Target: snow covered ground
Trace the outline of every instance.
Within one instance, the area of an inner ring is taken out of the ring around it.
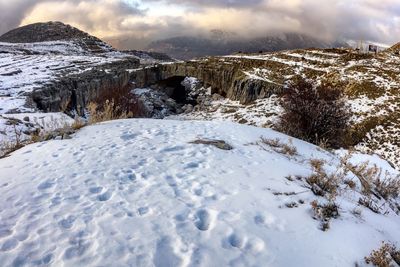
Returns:
[[[377,214],[357,204],[360,195],[358,182],[349,174],[356,184],[355,190],[343,187],[336,202],[339,206],[340,217],[332,220],[330,229],[324,232],[319,229],[320,222],[312,218],[311,201],[316,200],[322,203],[326,200],[311,193],[302,180],[286,179],[290,176],[305,176],[311,173],[309,159],[322,159],[327,162],[326,171],[336,171],[340,156],[322,150],[314,146],[270,130],[226,122],[180,121],[138,119],[109,122],[83,128],[70,140],[56,140],[29,145],[0,161],[0,262],[2,266],[48,265],[55,266],[355,266],[365,266],[363,258],[380,246],[381,241],[400,242],[400,217],[388,208],[386,215]],[[278,138],[284,143],[292,143],[297,151],[293,157],[279,153],[267,147],[254,144],[262,137],[273,139]],[[216,147],[189,143],[199,138],[221,139],[233,146],[233,150],[221,150]],[[395,170],[375,157],[374,162],[396,174]],[[356,156],[355,161],[369,159]],[[356,217],[354,209],[362,210]]]
[[[277,95],[270,96],[272,97],[256,100],[253,104],[247,105],[240,104],[239,101],[233,101],[228,99],[216,100],[212,101],[208,107],[203,106],[202,109],[176,115],[168,116],[167,119],[188,120],[224,121],[237,122],[243,124],[261,127],[271,127],[277,122],[279,113],[282,111],[278,102],[279,101]]]

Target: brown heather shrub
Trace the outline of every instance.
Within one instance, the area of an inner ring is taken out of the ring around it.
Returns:
[[[144,106],[141,102],[137,96],[132,93],[133,86],[129,84],[121,87],[115,87],[104,90],[98,95],[96,99],[88,104],[87,109],[90,115],[89,123],[95,123],[99,122],[119,119],[143,117],[147,116]]]
[[[362,60],[373,59],[374,57],[374,55],[373,54],[365,53],[356,53],[351,51],[341,56],[341,59],[345,61],[353,61],[351,60],[357,61]]]
[[[355,81],[351,82],[347,85],[345,89],[346,95],[347,95],[351,98],[356,98],[361,96],[364,95],[371,99],[375,99],[384,95],[386,90],[384,86],[378,86],[375,82],[368,80],[364,81]]]
[[[393,198],[393,199],[398,197],[400,193],[400,177],[395,178],[393,177],[386,176],[386,177],[382,179],[380,178],[376,179],[373,183],[377,192],[386,200]]]
[[[324,204],[321,204],[316,200],[310,203],[314,214],[314,219],[321,221],[321,228],[319,228],[323,231],[327,231],[330,227],[329,223],[331,219],[335,219],[339,217],[339,208],[337,204],[332,201],[328,203]]]
[[[315,144],[324,143],[328,146],[336,148],[344,145],[344,141],[348,127],[350,116],[349,110],[343,96],[343,91],[344,85],[340,83],[336,83],[332,81],[322,81],[320,85],[316,85],[306,80],[299,75],[289,84],[281,99],[281,104],[284,111],[280,117],[280,121],[278,129],[290,135]]]
[[[392,267],[396,266],[395,264],[400,267],[400,250],[396,248],[396,246],[392,244],[383,242],[380,248],[371,252],[371,254],[367,257],[365,257],[365,261],[367,264],[371,264],[378,267]]]

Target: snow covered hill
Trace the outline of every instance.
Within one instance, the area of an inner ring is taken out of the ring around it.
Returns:
[[[34,266],[38,265],[63,266],[346,266],[365,266],[363,258],[380,246],[381,241],[400,242],[400,219],[386,201],[378,202],[383,214],[378,214],[359,204],[361,185],[351,172],[343,177],[354,182],[353,190],[343,182],[339,184],[335,202],[339,207],[337,218],[330,221],[330,229],[321,232],[317,211],[328,199],[314,195],[303,178],[313,173],[309,161],[317,159],[327,163],[322,167],[333,174],[340,168],[340,156],[271,130],[225,122],[178,121],[139,119],[116,121],[85,127],[71,139],[32,144],[0,161],[0,261],[2,266]],[[354,155],[352,161],[372,160],[393,176],[399,174],[379,158]],[[223,150],[211,145],[198,144],[210,139],[224,140],[223,149],[232,146],[233,150]]]

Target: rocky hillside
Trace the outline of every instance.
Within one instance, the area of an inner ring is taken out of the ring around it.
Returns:
[[[352,127],[352,134],[347,141],[357,149],[366,152],[375,152],[387,159],[397,166],[400,166],[399,156],[400,146],[400,79],[400,56],[391,50],[386,51],[375,56],[371,54],[360,54],[348,49],[305,49],[262,54],[239,54],[221,57],[209,57],[183,63],[178,63],[143,69],[132,73],[140,86],[145,86],[161,79],[167,79],[174,76],[191,76],[197,78],[206,88],[210,87],[211,92],[238,102],[214,101],[211,97],[206,108],[194,108],[199,112],[193,112],[184,116],[190,118],[216,119],[221,118],[262,126],[273,126],[280,111],[277,94],[282,91],[286,82],[296,75],[300,74],[315,81],[326,79],[340,80],[346,83],[345,92],[354,115]]]
[[[111,47],[99,39],[69,25],[59,22],[48,22],[44,23],[38,23],[26,25],[10,31],[0,36],[0,42],[15,43],[35,43],[40,42],[63,41],[71,41],[80,45],[83,49],[101,53],[105,50],[111,50]]]
[[[222,33],[217,34],[214,30],[210,37],[205,37],[183,36],[153,42],[148,47],[149,50],[158,52],[162,52],[178,59],[189,59],[206,56],[225,55],[231,54],[240,51],[249,53],[253,53],[261,51],[267,52],[291,49],[309,48],[310,47],[322,48],[339,47],[347,46],[347,44],[340,42],[328,42],[305,35],[292,33],[248,39],[243,39],[231,34],[229,35]]]
[[[398,43],[394,45],[389,49],[398,53],[400,52],[400,43]]]

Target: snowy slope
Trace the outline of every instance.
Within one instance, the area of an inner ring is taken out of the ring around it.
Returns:
[[[80,46],[73,42],[61,41],[49,42],[22,44],[0,43],[0,115],[9,112],[30,112],[35,111],[31,108],[25,107],[26,95],[34,90],[59,79],[61,77],[68,75],[81,73],[93,69],[94,67],[120,61],[125,58],[133,56],[112,50],[104,50],[104,53],[96,54],[83,50]]]
[[[384,241],[400,242],[400,218],[392,212],[385,215],[376,214],[356,204],[360,193],[345,189],[337,200],[340,207],[340,217],[331,222],[331,228],[326,233],[320,230],[318,221],[312,219],[310,202],[316,199],[325,201],[315,196],[299,181],[284,179],[290,175],[307,175],[311,173],[308,161],[314,158],[325,159],[333,171],[338,163],[339,157],[301,141],[292,140],[298,154],[290,157],[253,144],[263,136],[267,138],[279,138],[285,143],[289,142],[289,137],[270,130],[224,122],[177,121],[140,119],[109,122],[84,128],[71,140],[55,141],[33,144],[13,153],[10,157],[0,160],[0,261],[2,266],[42,265],[61,266],[353,266],[357,262],[363,267],[363,258]],[[188,143],[198,138],[214,138],[224,140],[233,146],[234,150],[226,151],[210,146]],[[354,216],[351,211],[356,207],[362,210],[361,218]],[[286,203],[298,202],[298,208],[287,208]],[[296,192],[290,196],[275,194],[278,192]]]
[[[41,121],[43,117],[47,120],[52,120],[52,124],[57,124],[62,126],[67,120],[70,125],[72,120],[62,113],[44,114],[33,105],[28,98],[29,94],[34,91],[70,75],[74,75],[90,71],[97,67],[107,71],[112,64],[122,62],[128,58],[136,58],[135,56],[126,54],[113,49],[105,43],[101,43],[96,53],[89,49],[84,49],[77,41],[49,41],[51,42],[28,43],[8,43],[0,42],[0,155],[2,155],[3,145],[16,139],[15,131],[26,133],[22,135],[22,139],[31,139],[27,134],[34,132],[39,128],[44,129],[55,128],[53,127],[45,127]],[[19,123],[15,126],[10,122],[10,118],[20,120],[27,117],[31,119],[27,122]]]

